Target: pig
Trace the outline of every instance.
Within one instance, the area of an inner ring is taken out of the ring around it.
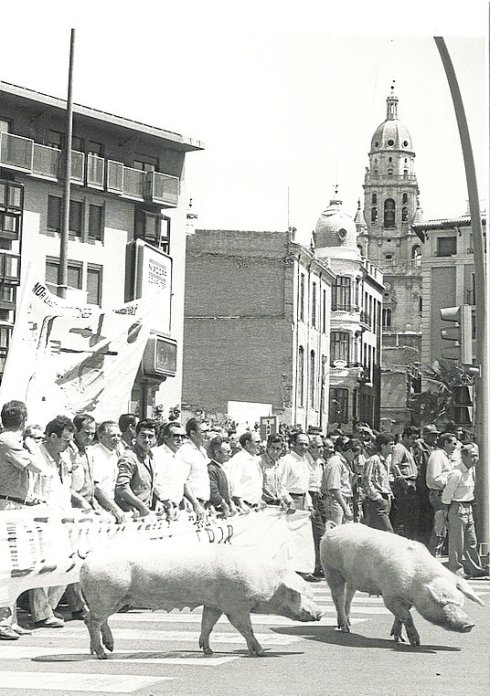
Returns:
[[[320,620],[322,613],[313,601],[311,592],[304,580],[295,573],[258,556],[228,545],[205,544],[184,548],[176,544],[152,541],[135,548],[121,546],[93,552],[84,562],[80,571],[80,583],[88,609],[84,618],[90,637],[90,651],[100,659],[108,658],[103,645],[111,652],[114,648],[114,640],[106,619],[124,606],[166,610],[203,607],[199,645],[206,655],[213,655],[209,640],[211,631],[223,613],[246,640],[249,652],[253,656],[265,656],[264,650],[254,635],[249,613],[275,614],[304,622]]]
[[[402,631],[403,624],[412,647],[420,645],[420,638],[410,613],[412,605],[428,621],[449,630],[464,633],[471,631],[474,625],[462,609],[464,595],[483,607],[483,603],[464,579],[448,571],[422,544],[388,532],[376,530],[358,523],[339,526],[328,525],[320,544],[321,562],[337,612],[338,627],[344,632],[350,632],[350,613],[351,603],[356,591],[382,596],[385,605],[395,616],[391,634],[396,642],[404,641]]]

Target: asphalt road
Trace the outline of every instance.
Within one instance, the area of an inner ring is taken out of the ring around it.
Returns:
[[[173,613],[132,611],[115,615],[110,621],[115,639],[115,651],[110,660],[101,661],[88,654],[88,633],[82,621],[70,621],[61,629],[39,629],[17,641],[0,643],[0,696],[81,696],[132,694],[147,696],[198,696],[351,696],[400,696],[416,694],[426,696],[488,696],[490,690],[488,610],[466,600],[466,610],[477,625],[469,635],[449,633],[426,622],[414,612],[414,620],[421,636],[422,646],[415,649],[406,644],[396,645],[389,635],[393,619],[379,598],[358,594],[354,600],[352,634],[342,634],[335,629],[335,613],[326,583],[312,585],[317,601],[326,613],[320,623],[302,624],[280,617],[256,615],[252,617],[256,636],[266,650],[266,658],[249,658],[244,640],[225,619],[221,619],[211,636],[214,657],[205,657],[198,649],[200,610]],[[471,581],[471,585],[488,605],[490,601],[490,581]]]

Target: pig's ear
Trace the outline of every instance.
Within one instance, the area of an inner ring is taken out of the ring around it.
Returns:
[[[471,600],[481,605],[481,606],[485,606],[483,601],[476,595],[470,585],[462,578],[458,578],[456,583],[456,587],[467,597]]]
[[[438,604],[443,606],[449,603],[463,603],[461,596],[454,591],[454,586],[449,585],[445,582],[440,582],[437,578],[428,583],[427,588],[434,601]]]

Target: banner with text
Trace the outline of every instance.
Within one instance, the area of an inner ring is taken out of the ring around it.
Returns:
[[[183,513],[178,521],[168,522],[164,517],[152,514],[143,518],[128,517],[122,524],[116,524],[111,517],[75,511],[73,517],[52,516],[46,507],[37,506],[16,511],[0,511],[0,606],[10,606],[22,592],[28,589],[73,583],[78,581],[80,567],[87,555],[93,550],[118,541],[130,546],[137,546],[144,540],[154,541],[156,554],[160,544],[177,543],[188,546],[201,543],[224,543],[261,553],[292,569],[307,572],[312,570],[314,557],[311,524],[308,513],[300,511],[291,516],[275,507],[224,520],[209,516],[204,526],[196,526],[193,516]]]
[[[77,305],[52,294],[43,282],[28,280],[23,294],[0,388],[0,405],[13,398],[26,402],[30,422],[37,422],[43,425],[58,414],[71,416],[81,412],[90,412],[97,420],[116,419],[127,403],[151,328],[155,307],[154,301],[142,299],[104,310],[95,305]]]

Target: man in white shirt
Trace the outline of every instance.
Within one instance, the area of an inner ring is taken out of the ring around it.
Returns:
[[[449,560],[447,568],[457,574],[462,574],[465,560],[468,567],[469,573],[472,578],[488,576],[488,570],[482,568],[481,560],[477,548],[477,541],[472,510],[472,503],[474,499],[475,477],[475,467],[479,458],[478,447],[474,442],[461,446],[461,463],[450,471],[441,499],[442,506],[448,525]]]
[[[195,418],[190,418],[186,424],[186,429],[187,441],[179,450],[176,456],[176,460],[184,467],[187,472],[186,479],[187,492],[191,496],[190,500],[198,521],[203,521],[205,514],[205,506],[210,497],[210,488],[207,464],[209,460],[206,451],[203,446],[204,438],[200,422]]]
[[[442,556],[443,547],[447,532],[442,511],[441,497],[450,472],[453,468],[454,464],[451,459],[457,447],[457,439],[455,435],[451,433],[443,433],[438,440],[438,447],[431,453],[427,464],[426,481],[429,492],[429,499],[434,511],[434,523],[429,543],[429,550],[434,556],[438,557]]]
[[[169,519],[177,519],[179,512],[179,507],[185,493],[188,468],[175,458],[178,451],[185,441],[187,435],[180,423],[171,420],[161,428],[159,435],[159,445],[152,448],[155,473],[155,484],[160,490],[163,497],[162,503]]]
[[[292,434],[291,451],[280,459],[280,472],[279,476],[282,493],[284,498],[288,504],[293,503],[297,510],[309,510],[313,517],[316,513],[314,509],[309,491],[310,479],[310,471],[308,450],[310,444],[308,435],[301,433]],[[321,578],[316,576],[312,573],[301,574],[307,582],[318,582]]]
[[[264,508],[266,504],[262,497],[263,485],[263,476],[258,455],[258,447],[260,443],[260,435],[255,431],[245,431],[239,438],[240,450],[223,467],[227,475],[231,490],[231,495],[240,512],[246,512],[251,508]]]
[[[94,496],[102,508],[113,515],[117,523],[121,523],[125,517],[122,509],[115,503],[115,488],[118,471],[118,452],[121,436],[118,424],[113,421],[103,421],[97,429],[98,437],[98,443],[90,447],[89,455],[92,470],[94,486]]]

